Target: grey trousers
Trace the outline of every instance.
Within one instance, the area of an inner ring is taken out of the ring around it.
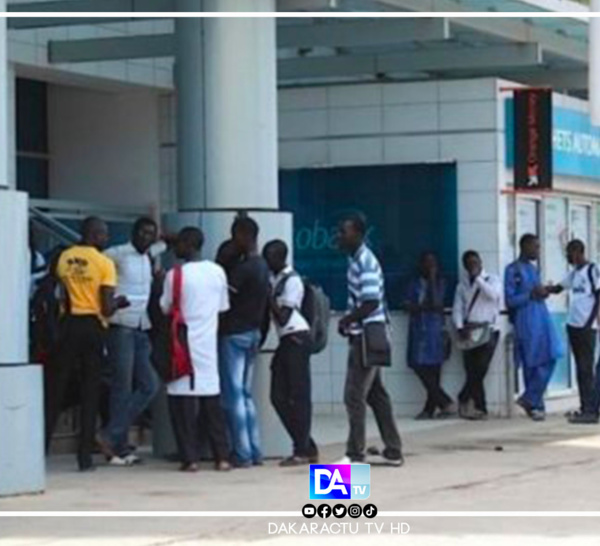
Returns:
[[[350,428],[347,446],[346,455],[354,461],[364,460],[366,444],[366,410],[367,404],[372,408],[385,449],[384,455],[392,459],[400,459],[402,452],[402,442],[394,418],[391,400],[383,385],[380,367],[364,367],[362,361],[361,336],[355,336],[350,339],[350,345],[344,397]]]

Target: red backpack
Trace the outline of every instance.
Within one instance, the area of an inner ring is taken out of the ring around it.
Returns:
[[[181,266],[176,266],[173,271],[173,299],[171,313],[169,318],[170,322],[170,360],[169,381],[175,381],[183,377],[190,376],[190,388],[194,390],[194,370],[188,343],[188,330],[183,318],[181,308],[181,302],[183,279],[183,272]]]

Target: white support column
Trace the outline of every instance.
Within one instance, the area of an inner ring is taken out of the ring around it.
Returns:
[[[178,131],[178,165],[186,170],[178,175],[180,213],[166,216],[165,223],[170,231],[189,225],[199,225],[206,234],[205,257],[213,258],[220,243],[229,237],[231,225],[237,210],[246,210],[260,225],[260,246],[272,238],[280,238],[292,245],[292,214],[279,212],[277,134],[276,27],[274,17],[266,16],[262,18],[213,18],[176,25],[177,61]],[[271,354],[265,353],[255,369],[253,389],[262,433],[262,448],[266,456],[280,456],[290,454],[290,442],[271,405],[269,395]],[[205,12],[230,11],[275,12],[275,0],[203,0]],[[178,0],[187,4],[196,0]]]
[[[0,255],[2,259],[2,267],[0,271],[0,496],[38,492],[44,489],[44,455],[42,371],[40,366],[28,365],[28,340],[29,261],[28,240],[28,199],[26,194],[8,189],[9,173],[9,142],[15,135],[9,131],[8,112],[8,81],[6,51],[7,35],[5,18],[0,18]],[[6,0],[0,0],[0,12],[6,9]]]
[[[277,155],[277,89],[276,66],[276,23],[273,17],[259,18],[211,18],[205,22],[205,97],[207,200],[207,208],[278,208]],[[205,0],[205,11],[275,11],[275,0]]]
[[[590,47],[589,70],[590,83],[589,88],[590,106],[592,122],[595,126],[600,126],[600,17],[595,17],[590,19],[590,28],[589,41]],[[591,6],[591,10],[600,15],[600,0],[592,0]]]

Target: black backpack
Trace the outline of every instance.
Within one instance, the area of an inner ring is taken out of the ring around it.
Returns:
[[[321,352],[326,348],[328,341],[329,324],[331,307],[330,300],[321,287],[310,282],[309,279],[301,277],[304,287],[304,296],[301,306],[298,310],[306,320],[310,327],[311,349],[311,354],[316,354]],[[287,280],[294,276],[299,276],[295,271],[284,276],[277,285],[274,292],[274,297],[279,297],[283,293]]]

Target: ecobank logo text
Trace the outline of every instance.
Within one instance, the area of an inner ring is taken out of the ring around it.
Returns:
[[[338,500],[342,499],[353,500],[368,499],[370,496],[370,465],[366,464],[356,464],[352,465],[310,465],[310,499],[319,500],[335,499]]]

